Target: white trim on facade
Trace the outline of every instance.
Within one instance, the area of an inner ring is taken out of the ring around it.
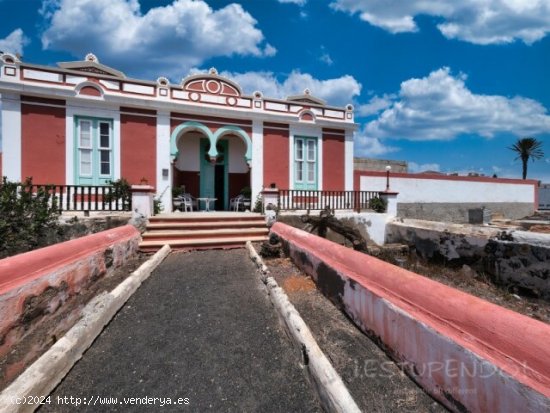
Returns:
[[[173,180],[172,173],[172,168],[170,156],[170,112],[157,112],[156,155],[156,161],[157,165],[156,170],[156,192],[157,196],[161,201],[164,207],[163,212],[167,213],[172,212],[172,184]],[[168,169],[168,175],[163,177],[163,169]]]
[[[344,159],[345,177],[345,190],[350,191],[354,190],[354,134],[352,130],[345,130],[345,155]]]
[[[19,95],[15,95],[7,93],[2,93],[1,97],[2,101],[1,113],[2,119],[2,175],[7,177],[11,181],[21,181],[22,165],[21,112],[21,103]]]
[[[262,191],[263,187],[264,162],[263,161],[263,122],[258,120],[254,120],[252,126],[252,157],[250,178],[251,180],[251,200],[254,202],[258,194]]]
[[[63,74],[52,72],[38,70],[28,69],[24,68],[23,71],[23,78],[31,80],[38,80],[50,82],[55,82],[59,83],[63,81]]]

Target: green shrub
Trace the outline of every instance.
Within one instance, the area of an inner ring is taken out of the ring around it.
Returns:
[[[127,209],[124,207],[131,205],[132,194],[131,191],[131,186],[125,178],[121,178],[114,181],[109,181],[109,184],[112,188],[111,192],[105,196],[105,201],[109,202],[122,200],[123,204],[123,209]]]
[[[172,189],[172,197],[175,198],[176,198],[182,195],[184,192],[183,188],[180,186],[173,186]]]
[[[57,198],[51,194],[48,186],[33,187],[32,178],[27,178],[24,183],[10,182],[4,176],[0,188],[0,258],[31,250],[40,245],[47,232],[58,228],[58,218],[60,214]]]
[[[261,194],[258,194],[256,198],[254,206],[252,212],[261,213],[263,212],[263,203]]]
[[[160,199],[158,198],[154,198],[153,201],[153,214],[155,215],[160,214],[163,210],[164,208]]]
[[[245,187],[241,189],[240,194],[242,194],[245,198],[250,199],[251,195],[251,188],[249,187]]]
[[[375,197],[369,200],[369,208],[379,213],[385,213],[387,204],[385,200],[379,197]]]

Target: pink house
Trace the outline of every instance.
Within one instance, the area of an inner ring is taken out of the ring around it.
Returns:
[[[274,184],[280,189],[353,190],[353,139],[356,128],[352,106],[331,107],[305,90],[303,94],[280,99],[266,97],[259,91],[245,96],[238,84],[210,69],[209,73],[190,76],[175,85],[163,76],[153,81],[127,78],[124,73],[104,65],[91,53],[82,61],[59,63],[57,67],[29,64],[10,54],[0,54],[0,83],[2,127],[2,175],[15,182],[31,176],[36,184],[81,185],[99,186],[122,177],[134,185],[145,181],[155,189],[167,213],[172,209],[172,188],[184,186],[186,191],[195,196],[217,197],[216,209],[227,209],[230,199],[249,186],[253,200],[262,188]]]

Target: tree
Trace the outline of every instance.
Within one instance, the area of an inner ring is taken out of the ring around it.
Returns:
[[[526,137],[517,140],[509,149],[517,153],[519,155],[514,159],[521,159],[522,163],[522,176],[525,180],[527,176],[527,165],[529,159],[533,160],[541,159],[545,156],[542,147],[542,142],[534,138],[530,137]]]

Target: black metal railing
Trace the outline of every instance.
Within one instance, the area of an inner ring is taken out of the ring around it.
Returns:
[[[330,191],[308,190],[291,190],[281,189],[278,195],[278,211],[291,210],[324,210],[327,206],[331,209],[338,210],[354,210],[359,211],[369,209],[370,200],[379,196],[379,191]]]
[[[43,185],[34,184],[30,185],[18,185],[18,193],[24,190],[33,194],[44,193],[48,195],[48,201],[50,205],[53,205],[61,211],[132,211],[132,197],[130,191],[123,192],[112,186],[67,185]]]

